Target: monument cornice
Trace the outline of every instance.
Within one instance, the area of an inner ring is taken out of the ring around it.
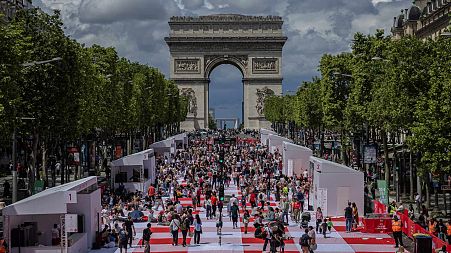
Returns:
[[[276,78],[266,77],[264,78],[243,78],[242,80],[243,82],[251,85],[256,84],[271,84],[273,83],[278,84],[282,83],[283,79],[284,78]]]
[[[180,85],[181,83],[182,85],[189,84],[195,84],[204,85],[205,83],[209,83],[209,79],[207,78],[171,78],[170,80],[175,82]]]
[[[184,37],[178,36],[176,37],[165,37],[164,40],[168,43],[189,43],[210,42],[214,43],[221,42],[240,42],[247,43],[245,42],[254,43],[258,43],[279,42],[287,42],[287,36],[258,36],[253,37],[249,36],[224,37],[208,37],[204,36],[200,37]]]
[[[235,14],[215,14],[217,15],[200,16],[196,17],[192,16],[174,16],[170,18],[169,24],[174,23],[181,23],[185,24],[190,23],[202,23],[223,22],[247,22],[245,23],[252,22],[256,22],[260,23],[264,22],[277,23],[283,23],[282,17],[278,16],[250,16]]]

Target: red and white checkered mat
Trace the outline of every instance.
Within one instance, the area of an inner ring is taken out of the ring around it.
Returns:
[[[221,240],[221,244],[219,244],[219,236],[216,230],[216,219],[207,220],[205,216],[205,211],[202,207],[198,209],[203,225],[203,231],[199,245],[195,245],[193,238],[187,238],[188,247],[182,247],[182,236],[179,232],[179,246],[172,246],[172,239],[169,231],[169,227],[152,224],[151,249],[152,253],[168,252],[177,253],[216,252],[251,253],[261,253],[263,248],[264,240],[255,238],[254,233],[255,230],[252,225],[252,219],[247,234],[244,233],[244,225],[240,222],[239,224],[240,228],[232,229],[232,223],[226,213],[225,207],[223,213],[223,224]],[[387,234],[370,234],[358,232],[345,233],[345,223],[343,218],[332,218],[334,225],[332,232],[327,234],[325,239],[322,235],[317,234],[318,249],[314,252],[321,253],[382,253],[395,252],[394,245],[394,240]],[[294,238],[286,241],[285,253],[303,252],[297,242],[303,233],[298,224],[290,223],[285,232]],[[128,249],[128,253],[141,253],[145,250],[141,245],[142,232],[147,223],[135,223],[137,235],[133,243],[133,247]],[[226,189],[227,194],[233,193],[239,197],[239,192],[236,186],[232,185]],[[191,205],[191,199],[187,198],[181,198],[182,205]],[[118,253],[120,249],[103,249],[99,251]],[[276,202],[271,199],[271,205],[276,207]],[[269,244],[266,250],[269,251]]]

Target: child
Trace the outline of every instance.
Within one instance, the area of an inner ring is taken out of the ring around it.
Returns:
[[[330,216],[327,220],[327,227],[330,234],[331,232],[331,228],[332,230],[333,224],[331,219]]]
[[[321,225],[322,235],[323,233],[324,238],[326,238],[326,234],[328,227],[328,223],[327,225],[328,220],[326,219],[324,219]]]

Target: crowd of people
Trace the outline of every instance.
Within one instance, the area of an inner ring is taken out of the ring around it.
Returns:
[[[134,230],[134,222],[148,222],[147,231],[143,237],[145,252],[149,252],[149,243],[152,223],[169,226],[173,238],[172,245],[178,246],[179,230],[183,237],[181,246],[186,247],[186,236],[193,236],[195,245],[201,243],[202,219],[196,211],[204,210],[206,219],[215,219],[219,236],[224,217],[232,221],[233,229],[239,229],[238,221],[242,218],[244,233],[248,233],[248,226],[255,226],[255,237],[264,239],[262,251],[284,252],[284,241],[291,238],[285,232],[285,226],[295,223],[305,228],[306,235],[299,239],[304,252],[312,252],[316,247],[315,233],[325,235],[333,226],[331,218],[323,217],[320,207],[316,212],[316,228],[309,227],[310,213],[305,211],[311,183],[306,173],[289,177],[282,174],[282,155],[280,151],[270,152],[267,147],[259,143],[257,139],[248,138],[226,143],[212,143],[209,139],[191,136],[188,148],[169,157],[157,156],[158,176],[156,182],[148,188],[146,192],[127,192],[122,185],[114,191],[104,194],[102,215],[104,227],[98,238],[99,244],[108,247],[117,246],[126,252],[128,244],[131,248],[133,238],[136,234]],[[241,192],[240,196],[225,196],[224,189],[235,185]],[[179,198],[191,198],[192,206],[181,205]],[[221,132],[216,138],[231,137],[229,132]],[[353,219],[358,221],[358,214],[352,208],[351,213]],[[274,200],[279,204],[275,206],[269,204]]]

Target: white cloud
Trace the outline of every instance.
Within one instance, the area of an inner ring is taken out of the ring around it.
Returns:
[[[170,16],[177,15],[207,15],[221,13],[235,13],[251,15],[280,15],[285,19],[284,29],[288,39],[283,52],[284,90],[294,90],[302,80],[311,80],[312,76],[318,75],[317,68],[320,57],[325,53],[336,53],[348,50],[354,33],[361,32],[365,34],[374,33],[377,28],[384,28],[388,34],[394,16],[398,14],[399,10],[410,6],[410,0],[35,0],[34,3],[47,9],[61,9],[61,14],[68,34],[86,45],[97,44],[116,47],[119,54],[132,60],[150,64],[158,68],[167,75],[169,71],[169,55],[168,48],[163,39],[169,32],[168,21]],[[219,87],[228,87],[227,71],[220,71],[217,80]],[[241,97],[229,96],[238,104]],[[233,94],[233,90],[225,91],[221,89],[222,93]],[[234,114],[239,115],[240,111]]]

